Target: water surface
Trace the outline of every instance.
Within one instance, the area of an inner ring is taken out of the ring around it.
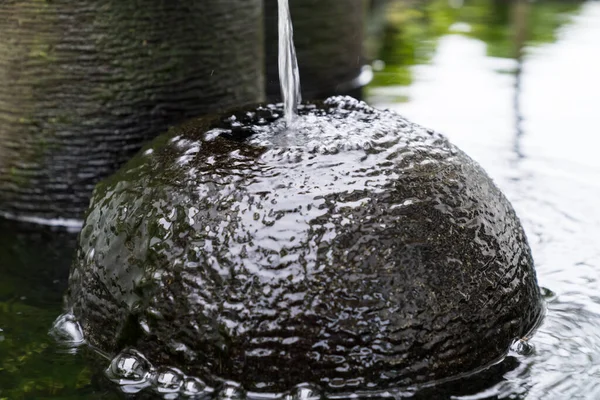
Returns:
[[[597,108],[600,103],[600,51],[600,2],[575,3],[569,2],[539,3],[509,6],[501,13],[491,2],[487,11],[467,1],[464,7],[445,11],[454,19],[439,19],[447,24],[444,33],[420,42],[412,42],[414,54],[422,56],[416,66],[397,64],[392,53],[387,53],[389,65],[376,76],[378,87],[370,88],[368,100],[375,106],[388,107],[419,123],[427,125],[444,133],[484,167],[512,202],[526,229],[532,248],[540,285],[550,290],[547,316],[543,325],[531,340],[532,352],[529,356],[513,355],[521,362],[514,370],[505,373],[501,381],[465,398],[582,399],[600,399],[600,296],[598,290],[600,271],[600,213],[597,204],[600,193],[600,165]],[[417,25],[412,32],[425,31],[429,25]],[[505,15],[506,23],[494,23],[500,16]],[[398,70],[405,80],[398,80]]]

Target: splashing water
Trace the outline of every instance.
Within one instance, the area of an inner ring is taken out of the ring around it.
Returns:
[[[284,107],[285,118],[288,126],[291,125],[297,115],[297,109],[298,105],[301,101],[299,72],[293,39],[293,29],[289,4],[288,0],[278,0],[278,6],[279,50],[279,58],[278,62],[280,82]]]

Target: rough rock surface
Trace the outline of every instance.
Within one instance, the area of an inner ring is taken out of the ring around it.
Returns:
[[[527,239],[510,204],[479,165],[437,133],[411,123],[392,112],[376,110],[343,96],[316,106],[304,106],[295,127],[286,130],[278,108],[272,106],[195,120],[158,138],[120,171],[97,187],[86,220],[70,280],[69,303],[90,344],[114,355],[126,348],[136,348],[155,365],[171,365],[214,385],[225,379],[240,382],[246,390],[278,392],[303,382],[317,383],[330,392],[388,388],[429,382],[473,371],[503,356],[514,339],[527,335],[539,320],[543,309]]]
[[[0,0],[0,151],[0,215],[11,219],[46,220],[62,219],[61,224],[74,226],[82,218],[96,183],[114,172],[127,161],[146,143],[172,126],[195,117],[264,99],[263,0],[188,0],[142,1],[106,0]]]

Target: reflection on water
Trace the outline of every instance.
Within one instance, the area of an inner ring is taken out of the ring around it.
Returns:
[[[49,328],[62,308],[62,295],[66,288],[68,269],[75,244],[75,234],[46,227],[0,220],[0,399],[41,398],[59,398],[63,399],[94,398],[102,392],[91,387],[91,374],[80,354],[74,356],[70,349],[56,343],[48,334]]]
[[[544,324],[530,341],[532,348],[516,349],[505,361],[476,376],[413,395],[417,398],[491,399],[502,398],[531,399],[600,399],[600,246],[600,213],[596,205],[600,196],[600,158],[596,155],[600,139],[597,134],[597,109],[600,102],[600,51],[600,2],[544,1],[529,3],[512,3],[502,0],[435,0],[411,7],[405,2],[391,1],[376,77],[367,98],[375,106],[392,108],[412,120],[442,132],[484,166],[513,203],[524,224],[533,249],[540,284],[548,289],[548,312]],[[47,331],[60,311],[73,237],[52,231],[37,233],[4,222],[0,226],[0,399],[38,398],[59,399],[106,399],[119,398],[86,368],[81,353],[74,356],[53,342]]]
[[[533,346],[532,354],[526,356],[516,355],[521,362],[516,368],[504,374],[504,378],[480,392],[457,398],[600,399],[600,295],[597,288],[600,275],[600,213],[596,205],[600,194],[600,159],[596,153],[600,140],[595,131],[598,124],[595,110],[600,102],[600,53],[596,50],[600,39],[600,3],[547,2],[506,5],[504,12],[497,13],[499,4],[475,13],[468,4],[452,11],[453,19],[438,18],[448,26],[446,33],[434,37],[434,52],[428,42],[419,50],[420,43],[415,45],[415,53],[432,55],[420,65],[404,66],[411,79],[409,84],[384,85],[389,75],[398,65],[387,66],[377,77],[378,86],[370,89],[369,101],[378,107],[389,107],[411,119],[445,133],[454,142],[482,164],[513,203],[525,226],[533,250],[540,285],[551,290],[546,321],[530,342]],[[481,22],[490,21],[486,29]],[[429,21],[435,25],[435,15]]]

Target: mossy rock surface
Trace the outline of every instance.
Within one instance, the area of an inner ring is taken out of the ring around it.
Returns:
[[[128,347],[140,351],[155,365],[171,365],[214,386],[223,380],[235,380],[247,390],[271,392],[286,390],[302,382],[316,383],[329,392],[380,389],[426,383],[473,371],[502,357],[515,339],[530,333],[544,312],[526,236],[510,204],[479,165],[437,133],[414,124],[392,112],[376,110],[343,96],[300,109],[302,116],[294,129],[284,130],[280,108],[266,106],[195,120],[158,138],[115,175],[97,186],[81,235],[78,254],[70,276],[69,303],[90,344],[112,355]]]

